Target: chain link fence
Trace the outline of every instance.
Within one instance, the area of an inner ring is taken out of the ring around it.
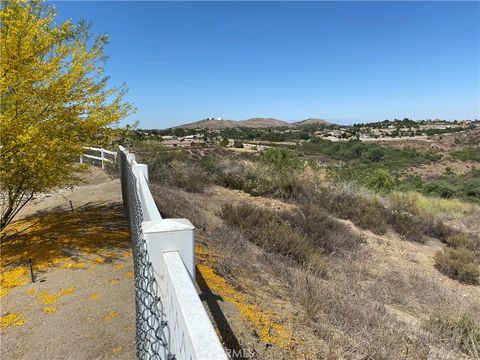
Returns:
[[[132,155],[119,150],[118,154],[124,209],[130,227],[134,264],[135,293],[136,309],[136,359],[151,359],[174,360],[175,356],[169,352],[168,331],[168,325],[160,298],[152,264],[150,260],[146,242],[142,230],[142,222],[145,220],[139,195],[137,179],[133,171],[131,163],[127,157]]]

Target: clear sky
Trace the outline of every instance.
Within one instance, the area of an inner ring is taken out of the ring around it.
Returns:
[[[112,1],[108,2],[56,2],[60,18],[85,19],[92,23],[92,33],[109,33],[110,43],[105,51],[110,55],[107,72],[114,84],[125,82],[129,88],[128,98],[139,109],[126,122],[140,121],[141,128],[163,128],[214,116],[237,120],[253,117],[273,117],[289,121],[318,117],[339,123],[366,122],[408,117],[415,119],[434,118],[453,119],[480,118],[480,2],[129,2]]]

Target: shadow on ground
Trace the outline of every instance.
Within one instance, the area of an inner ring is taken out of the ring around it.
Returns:
[[[28,259],[32,260],[34,272],[38,273],[46,270],[49,266],[57,265],[63,268],[85,268],[87,264],[98,264],[112,261],[119,256],[130,251],[130,242],[126,219],[123,214],[123,210],[120,204],[108,204],[88,203],[69,212],[60,207],[37,213],[15,222],[10,225],[2,232],[0,245],[1,267],[2,298],[12,288],[25,282],[28,272]]]
[[[226,317],[218,303],[218,301],[223,301],[222,297],[212,292],[206,281],[197,267],[196,270],[197,283],[202,293],[200,294],[201,299],[205,301],[210,311],[218,329],[221,337],[227,349],[230,349],[232,358],[237,360],[244,359],[242,355],[242,349],[239,342],[232,329]]]

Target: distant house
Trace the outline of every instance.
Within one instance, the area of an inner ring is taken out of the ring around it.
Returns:
[[[170,136],[164,136],[160,137],[163,138],[161,139],[165,141],[172,140],[177,140],[177,136],[173,136],[169,135]]]
[[[169,147],[183,147],[181,148],[196,146],[202,146],[202,147],[206,145],[206,142],[202,139],[195,138],[179,137],[181,138],[167,140],[163,141],[162,145]]]
[[[188,135],[183,138],[183,139],[188,140],[192,140],[203,139],[203,135],[201,134],[196,134],[194,135]]]

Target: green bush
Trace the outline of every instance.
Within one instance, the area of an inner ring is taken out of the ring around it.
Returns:
[[[275,170],[289,170],[296,169],[300,168],[302,164],[298,157],[296,153],[292,151],[285,148],[269,148],[263,152],[263,158],[264,162],[267,166],[271,167]]]
[[[424,184],[420,175],[411,175],[411,174],[406,176],[406,178],[402,181],[400,181],[396,188],[396,190],[404,192],[413,191],[422,191],[423,187]]]
[[[462,197],[476,199],[480,199],[480,178],[474,178],[470,179],[467,179],[459,190],[459,195]]]
[[[381,192],[388,192],[392,191],[395,184],[395,180],[393,176],[389,172],[388,170],[384,169],[377,169],[370,175],[366,177],[365,182],[368,187],[376,191]]]
[[[462,150],[451,152],[450,155],[455,158],[466,161],[480,161],[480,148],[468,148]]]
[[[445,180],[434,180],[426,183],[423,188],[425,193],[431,195],[438,196],[444,198],[452,198],[456,194],[456,190],[454,185],[450,183]]]
[[[239,140],[234,140],[234,142],[233,146],[236,148],[243,148],[243,142]]]
[[[459,198],[471,201],[480,202],[480,170],[476,169],[472,169],[467,173],[462,175],[450,174],[443,175],[428,181],[423,185],[421,192],[427,195],[448,198]]]
[[[202,160],[201,164],[204,170],[205,170],[209,173],[213,173],[216,171],[218,164],[217,165],[217,160],[213,157],[207,157]]]
[[[441,156],[432,152],[420,151],[412,148],[398,149],[385,147],[375,144],[370,144],[357,140],[352,140],[345,142],[333,142],[318,138],[314,138],[307,142],[303,143],[301,149],[305,154],[314,155],[322,154],[327,155],[335,159],[349,162],[351,166],[357,166],[360,164],[364,164],[373,165],[377,164],[389,170],[393,170],[405,167],[418,165],[424,163],[429,163],[439,160]]]

